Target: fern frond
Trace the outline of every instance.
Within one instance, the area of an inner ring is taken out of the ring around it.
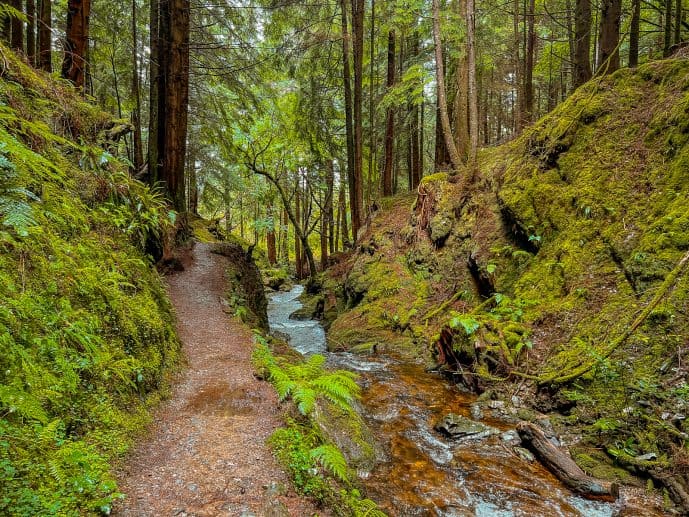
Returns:
[[[308,415],[313,411],[317,397],[317,393],[312,389],[303,385],[297,385],[293,390],[292,397],[299,411],[303,415]]]
[[[346,459],[339,449],[333,445],[329,444],[325,444],[311,450],[310,454],[311,458],[317,461],[327,470],[342,482],[349,482],[349,474]]]

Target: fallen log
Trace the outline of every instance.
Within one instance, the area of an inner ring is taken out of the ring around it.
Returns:
[[[540,428],[533,423],[522,421],[517,425],[517,430],[524,446],[533,452],[542,464],[570,489],[575,492],[584,496],[598,498],[615,499],[619,489],[615,484],[590,477],[582,470],[566,452],[553,445]]]

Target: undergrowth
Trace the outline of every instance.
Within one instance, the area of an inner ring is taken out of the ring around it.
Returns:
[[[165,373],[177,362],[178,344],[172,323],[171,309],[161,282],[144,251],[149,241],[163,238],[174,219],[159,195],[127,175],[125,165],[103,148],[101,133],[109,118],[68,90],[57,86],[22,63],[8,50],[0,48],[7,66],[0,84],[0,339],[0,514],[17,516],[109,514],[114,501],[121,497],[111,471],[114,462],[128,449],[133,436],[148,420],[147,408],[164,388]]]
[[[286,419],[286,426],[275,431],[268,441],[277,459],[290,473],[296,489],[301,493],[311,497],[332,509],[336,515],[380,517],[385,515],[372,500],[363,497],[354,484],[354,475],[344,455],[336,445],[327,439],[316,418],[320,404],[329,404],[348,414],[351,421],[359,418],[351,406],[359,397],[359,386],[355,383],[356,375],[346,370],[329,371],[325,369],[325,357],[315,354],[300,362],[294,363],[272,353],[263,337],[256,335],[257,344],[252,356],[254,366],[259,375],[273,384],[281,401],[291,400],[296,410],[294,417]]]

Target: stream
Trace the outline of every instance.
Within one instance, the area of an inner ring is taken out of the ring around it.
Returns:
[[[362,390],[363,416],[384,451],[384,459],[369,473],[363,473],[361,483],[369,497],[391,516],[476,516],[480,517],[559,516],[611,517],[616,509],[613,504],[587,500],[573,494],[537,462],[527,462],[514,453],[508,441],[515,436],[514,426],[498,420],[482,419],[482,423],[498,429],[499,433],[483,439],[458,441],[445,437],[433,429],[434,424],[450,412],[471,418],[471,404],[476,400],[475,396],[461,391],[438,375],[426,372],[423,365],[406,363],[387,356],[361,356],[348,353],[328,353],[326,347],[325,332],[317,320],[300,321],[289,319],[290,314],[302,307],[298,299],[304,288],[298,284],[292,290],[269,295],[268,313],[271,330],[289,335],[291,347],[304,354],[319,353],[327,356],[329,365],[359,373]]]

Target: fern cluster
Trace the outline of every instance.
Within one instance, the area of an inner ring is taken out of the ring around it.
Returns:
[[[352,403],[359,397],[360,389],[356,382],[357,374],[344,370],[328,371],[324,368],[326,360],[324,356],[317,354],[312,355],[301,363],[293,364],[275,358],[266,345],[258,345],[253,354],[254,365],[274,386],[281,400],[292,399],[302,415],[307,416],[314,410],[318,397],[323,397],[340,409],[350,412]]]
[[[0,81],[0,515],[27,516],[65,516],[108,513],[119,494],[111,470],[111,462],[129,447],[134,433],[142,428],[148,419],[147,400],[163,387],[166,373],[176,361],[179,350],[170,308],[162,283],[141,251],[141,236],[162,229],[170,217],[155,193],[127,176],[125,165],[111,157],[94,167],[83,160],[84,155],[102,156],[95,138],[105,118],[91,106],[40,77],[0,44],[7,66]],[[66,114],[80,124],[82,139],[78,144],[50,129],[61,126]],[[109,181],[109,195],[99,199],[99,185]]]
[[[252,356],[254,367],[261,376],[273,384],[281,401],[292,400],[301,416],[301,421],[289,420],[287,427],[278,429],[271,438],[270,442],[280,462],[290,471],[296,487],[301,492],[326,503],[334,509],[337,515],[380,517],[386,515],[378,509],[376,503],[363,497],[352,485],[352,477],[345,457],[339,448],[325,439],[313,417],[320,400],[347,414],[353,419],[359,418],[353,410],[352,405],[360,396],[360,388],[356,382],[357,374],[344,370],[328,371],[325,367],[325,357],[321,355],[312,355],[301,362],[293,363],[273,354],[262,336],[256,334],[257,345]],[[330,475],[336,483],[330,482],[328,476],[321,476],[321,469]],[[343,484],[346,488],[338,489],[337,483]]]

